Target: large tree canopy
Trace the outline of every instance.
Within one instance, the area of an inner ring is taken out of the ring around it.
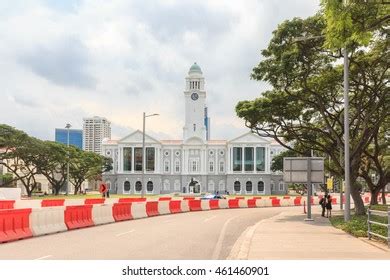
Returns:
[[[239,102],[236,107],[237,114],[246,121],[246,125],[261,136],[273,138],[282,145],[297,152],[313,149],[320,155],[330,156],[333,163],[330,167],[336,175],[342,176],[344,172],[340,154],[343,154],[343,72],[340,49],[335,50],[325,46],[325,36],[326,22],[321,13],[306,19],[295,18],[284,22],[273,32],[273,36],[267,48],[261,52],[263,59],[253,70],[251,77],[256,80],[266,81],[272,86],[272,90],[264,92],[256,100]],[[351,78],[350,91],[350,140],[351,182],[356,181],[363,153],[373,140],[375,134],[388,116],[390,110],[389,83],[389,41],[385,33],[371,41],[367,48],[357,49],[350,53],[350,74]],[[351,193],[358,213],[364,213],[364,207],[358,191],[358,187],[352,187]],[[300,150],[294,150],[298,145]]]

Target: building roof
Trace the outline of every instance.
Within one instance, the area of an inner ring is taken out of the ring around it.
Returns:
[[[189,74],[193,73],[197,73],[202,74],[202,71],[198,64],[195,61],[194,64],[190,67],[189,72]]]
[[[181,140],[162,140],[160,141],[162,144],[169,145],[179,145],[183,143],[183,141]]]
[[[213,145],[225,145],[227,144],[227,140],[208,140],[207,143]]]

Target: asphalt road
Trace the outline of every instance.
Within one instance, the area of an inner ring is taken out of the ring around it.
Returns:
[[[38,259],[82,260],[87,259],[139,259],[226,259],[236,241],[246,229],[260,221],[274,216],[283,211],[302,213],[301,207],[281,207],[276,208],[264,208],[234,209],[192,212],[121,222],[82,229],[27,239],[9,243],[0,244],[0,259],[23,259],[27,260]]]

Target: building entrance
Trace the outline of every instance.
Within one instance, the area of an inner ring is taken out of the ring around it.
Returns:
[[[189,184],[189,192],[192,193],[200,193],[200,185],[198,181],[194,181],[192,178],[191,181]]]

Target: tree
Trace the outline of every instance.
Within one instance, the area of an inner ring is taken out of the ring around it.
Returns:
[[[110,159],[97,154],[93,152],[86,152],[74,147],[70,147],[70,167],[69,172],[70,180],[75,187],[74,194],[76,194],[80,191],[82,183],[86,180],[91,179],[96,179],[102,175],[102,173],[111,170],[111,163]]]
[[[286,150],[273,157],[271,164],[271,170],[274,172],[279,171],[283,171],[283,158],[286,157],[295,157],[300,156],[303,154],[290,150]]]
[[[37,168],[33,165],[30,164],[30,159],[33,153],[32,152],[38,140],[30,137],[24,132],[4,124],[0,124],[0,165],[4,165],[5,169],[13,175],[13,179],[7,182],[10,184],[16,181],[20,181],[25,188],[28,196],[31,197],[32,193],[35,189],[37,185],[36,182],[35,177],[38,173]]]
[[[301,150],[308,150],[312,149],[319,155],[329,155],[333,163],[331,172],[341,177],[344,173],[343,164],[339,156],[343,153],[343,91],[343,69],[338,60],[342,57],[340,49],[335,50],[325,47],[325,39],[322,35],[326,28],[326,23],[321,13],[304,20],[297,18],[283,22],[273,33],[273,37],[266,49],[262,51],[263,59],[253,70],[251,77],[256,80],[266,81],[272,85],[273,89],[262,93],[261,97],[251,101],[242,101],[237,104],[236,109],[237,115],[245,120],[246,126],[261,136],[273,138],[280,144],[290,150],[300,152],[293,147],[299,146]],[[362,155],[388,114],[389,108],[388,79],[388,50],[386,38],[379,37],[366,49],[362,49],[351,53],[351,76],[353,80],[350,85],[351,93],[350,103],[351,131],[350,143],[351,183],[356,182],[361,162]],[[365,213],[364,205],[357,185],[351,187],[351,194],[354,200],[357,215]],[[302,40],[296,38],[310,38]]]

